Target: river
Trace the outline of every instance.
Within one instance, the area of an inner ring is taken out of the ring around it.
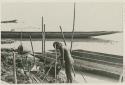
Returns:
[[[73,48],[72,48],[73,50],[80,49],[91,51],[105,53],[119,55],[121,55],[122,57],[123,53],[123,33],[116,33],[118,34],[106,35],[100,36],[92,38],[84,39],[74,39],[73,42]],[[33,45],[35,53],[36,52],[42,52],[41,49],[42,51],[42,46],[41,39],[34,39],[36,40],[32,40]],[[54,49],[53,46],[53,42],[55,41],[59,41],[63,43],[62,39],[47,39],[46,42],[46,51]],[[15,42],[11,44],[3,44],[2,43],[1,48],[15,48],[15,49],[19,46],[20,42],[20,40],[15,40]],[[26,50],[32,51],[31,50],[31,44],[29,40],[24,40],[24,38],[22,42],[25,49]],[[71,43],[69,39],[66,39],[67,45],[67,46],[70,50],[70,45]]]

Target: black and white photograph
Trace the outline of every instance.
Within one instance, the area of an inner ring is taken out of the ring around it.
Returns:
[[[124,61],[123,52],[123,15],[124,17],[123,3],[119,0],[74,0],[69,0],[65,1],[61,0],[57,1],[36,0],[27,1],[29,0],[14,0],[2,0],[1,3],[1,83],[6,84],[53,84],[57,83],[60,84],[64,83],[77,84],[82,83],[80,84],[97,83],[99,84],[104,83],[123,83],[125,75],[124,72],[124,68],[123,59]]]

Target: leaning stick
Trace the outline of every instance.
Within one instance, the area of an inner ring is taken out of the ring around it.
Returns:
[[[62,28],[63,27],[59,26],[62,34],[64,44],[67,45],[65,39],[64,34],[62,30]]]
[[[63,27],[59,26],[62,34],[63,41],[65,45],[66,47],[67,45],[65,39],[64,34],[62,30],[62,28]],[[64,49],[63,51],[63,64],[64,62]]]
[[[74,35],[75,23],[75,2],[74,4],[74,12],[73,23],[73,27],[72,34],[71,45],[70,50],[72,53],[72,47]]]
[[[20,37],[21,39],[20,42],[22,46],[22,30],[21,32],[21,36]]]
[[[63,41],[65,44],[66,45],[67,45],[65,39],[64,34],[60,25],[60,29],[63,37]],[[75,77],[75,73],[74,66],[72,66],[72,70],[74,74]],[[63,55],[63,61],[64,59],[64,53]],[[63,49],[63,51],[64,51],[64,50]],[[71,51],[70,50],[70,52],[71,52]]]
[[[34,51],[33,47],[31,34],[29,34],[30,36],[30,41],[33,54],[34,58],[34,65],[35,63],[35,58]]]

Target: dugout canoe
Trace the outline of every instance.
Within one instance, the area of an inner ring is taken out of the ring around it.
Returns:
[[[118,80],[123,71],[123,56],[109,54],[94,52],[82,50],[73,50],[72,55],[75,61],[75,66],[74,64],[75,70],[80,71],[87,72],[95,74],[104,76],[109,77],[115,79],[117,79]],[[55,60],[55,54],[53,50],[50,50],[52,51],[46,53],[47,59],[47,61],[48,63]],[[42,53],[37,53],[36,51],[35,55],[36,57],[41,59],[42,62],[44,59],[44,57],[40,54]]]
[[[81,38],[87,38],[95,36],[107,35],[117,33],[119,33],[119,31],[94,31],[90,32],[74,32],[74,38],[78,38],[76,39]],[[13,31],[15,32],[9,31],[1,31],[1,38],[20,38],[21,36],[21,32],[19,32]],[[32,38],[41,38],[42,36],[42,32],[22,32],[22,34],[23,40],[25,38],[29,39],[29,34],[31,34]],[[62,38],[62,36],[61,32],[46,32],[46,34],[45,34],[47,39],[58,38]],[[65,39],[66,38],[71,38],[72,34],[72,32],[64,32]]]

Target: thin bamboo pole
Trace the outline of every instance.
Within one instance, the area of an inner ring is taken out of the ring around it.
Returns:
[[[16,61],[15,52],[13,50],[13,71],[14,79],[14,83],[17,84],[17,80],[16,69]]]
[[[44,31],[43,35],[44,33],[43,41],[44,39],[43,48],[44,46],[43,50],[44,48],[43,54],[44,52],[44,63],[46,63],[46,58],[45,49],[46,51],[45,46],[45,42],[46,38],[45,33],[45,23],[44,26],[43,33]]]
[[[73,26],[72,35],[71,44],[70,51],[72,51],[72,47],[74,35],[75,23],[75,2],[74,4],[74,13],[73,22]]]
[[[73,25],[72,36],[71,43],[70,52],[72,52],[72,47],[74,35],[75,25],[75,16],[76,18],[75,9],[76,5],[74,1],[74,12],[73,21]],[[73,67],[72,65],[72,69],[74,73],[75,76],[75,74],[74,65]],[[82,76],[86,82],[87,82],[84,76],[82,74]]]
[[[22,35],[23,37],[22,32],[22,28],[21,30],[20,40],[20,44],[23,48],[22,42],[23,38]],[[21,52],[21,62],[23,66],[23,70],[24,72],[24,67],[23,58],[23,54]],[[24,47],[23,50],[24,52]]]
[[[21,37],[20,35],[21,40],[20,41],[21,43],[20,44],[22,45],[22,30],[21,33]]]
[[[64,34],[62,30],[62,28],[63,27],[59,26],[62,34],[64,44],[67,46],[65,39]]]
[[[57,81],[57,73],[56,75],[57,71],[57,50],[55,49],[56,56],[55,67],[55,84]],[[56,46],[55,47],[56,49]]]
[[[30,41],[33,54],[34,58],[34,65],[35,63],[35,58],[34,51],[33,47],[31,34],[29,34],[30,36]]]
[[[73,25],[72,36],[71,43],[70,52],[72,52],[72,47],[74,35],[75,23],[75,1],[74,3],[74,12],[73,21]],[[72,68],[74,75],[75,77],[75,72],[74,67],[73,65]]]
[[[67,46],[64,34],[62,30],[62,27],[60,25],[60,29],[63,37],[63,41],[65,45],[66,46]],[[63,51],[63,64],[64,62],[64,49]]]
[[[44,41],[43,37],[44,39],[43,35],[44,37],[43,30],[43,15],[42,18],[42,34],[41,32],[42,36],[42,41],[41,39],[42,43],[42,56],[44,52],[43,46],[44,48]]]

